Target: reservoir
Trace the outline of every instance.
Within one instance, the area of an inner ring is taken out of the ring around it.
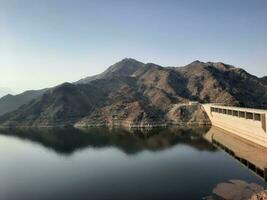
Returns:
[[[79,130],[72,128],[64,128],[60,129],[0,130],[0,200],[48,200],[60,199],[69,200],[81,200],[90,199],[94,200],[125,199],[135,200],[142,199],[180,199],[184,200],[211,199],[222,199],[224,193],[223,189],[218,189],[218,185],[224,183],[238,187],[244,183],[252,184],[258,188],[267,188],[265,170],[267,159],[264,149],[245,143],[237,138],[232,138],[218,129],[194,128],[176,128],[144,130],[129,130],[96,128]],[[247,150],[254,153],[257,158],[249,154]]]

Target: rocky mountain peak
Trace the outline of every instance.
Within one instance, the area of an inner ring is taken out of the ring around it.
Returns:
[[[131,58],[126,58],[122,60],[109,67],[104,73],[106,74],[115,73],[121,75],[128,76],[135,72],[137,70],[145,64],[143,63]]]
[[[188,65],[194,65],[201,64],[205,64],[205,63],[199,60],[196,60],[192,62]]]
[[[112,65],[106,70],[102,73],[94,76],[90,76],[82,79],[74,83],[75,84],[87,84],[91,82],[92,81],[100,79],[109,79],[115,76],[130,76],[132,75],[143,66],[145,65],[145,64],[136,60],[132,58],[125,58],[120,61]]]

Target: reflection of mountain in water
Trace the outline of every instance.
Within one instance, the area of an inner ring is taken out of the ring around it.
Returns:
[[[177,144],[185,144],[199,150],[215,151],[215,148],[202,138],[202,134],[206,132],[206,129],[187,129],[189,128],[181,129],[155,129],[143,131],[139,130],[131,130],[115,129],[111,130],[103,128],[96,128],[79,130],[72,128],[63,128],[59,129],[32,129],[0,130],[1,134],[5,135],[14,136],[23,139],[29,140],[42,145],[59,153],[69,155],[77,150],[89,147],[98,148],[111,147],[115,147],[123,151],[128,154],[134,154],[144,150],[156,151],[169,148]]]

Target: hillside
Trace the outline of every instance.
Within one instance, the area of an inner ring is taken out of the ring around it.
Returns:
[[[0,116],[6,113],[13,111],[17,109],[24,104],[28,103],[32,100],[42,95],[47,89],[42,89],[44,90],[35,90],[27,91],[17,95],[9,95],[11,94],[2,97],[1,99],[0,97]]]
[[[227,105],[235,105],[244,107],[257,108],[267,108],[267,85],[263,83],[261,79],[248,73],[244,70],[233,66],[222,63],[211,63],[213,62],[203,63],[198,61],[190,64],[182,68],[178,68],[177,71],[183,74],[183,78],[184,76],[188,82],[187,87],[193,98],[201,102],[212,102],[223,103]]]
[[[267,108],[267,87],[261,79],[249,74],[245,71],[239,68],[221,63],[204,62],[196,61],[184,67],[170,67],[166,68],[152,63],[145,64],[133,59],[125,59],[109,67],[104,73],[95,76],[86,78],[74,83],[66,83],[58,86],[47,91],[42,95],[25,104],[19,108],[0,117],[0,124],[3,126],[49,126],[64,125],[87,126],[104,126],[102,125],[132,127],[155,126],[171,124],[185,125],[188,124],[209,124],[209,120],[203,111],[196,106],[190,106],[186,104],[190,101],[198,101],[202,103],[215,102],[233,105],[260,108]]]

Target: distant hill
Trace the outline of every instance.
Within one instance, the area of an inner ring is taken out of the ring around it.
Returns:
[[[28,103],[32,100],[42,95],[47,89],[42,89],[44,90],[35,90],[27,91],[21,94],[17,95],[11,95],[9,94],[1,98],[0,99],[0,116],[6,113],[13,111],[17,109],[22,105]]]
[[[0,87],[0,98],[4,96],[9,94],[13,94],[14,92],[10,89],[6,87]]]
[[[7,126],[41,126],[72,125],[81,126],[99,125],[145,126],[149,126],[169,124],[208,123],[208,118],[200,109],[184,104],[190,101],[198,101],[202,103],[213,102],[224,103],[228,105],[232,105],[259,108],[267,108],[267,86],[261,78],[251,75],[242,69],[222,63],[205,62],[195,61],[183,67],[164,67],[151,63],[144,64],[133,59],[123,59],[123,60],[111,66],[104,72],[96,76],[86,78],[74,83],[66,83],[45,91],[44,94],[23,105],[19,108],[0,117],[0,124]]]

